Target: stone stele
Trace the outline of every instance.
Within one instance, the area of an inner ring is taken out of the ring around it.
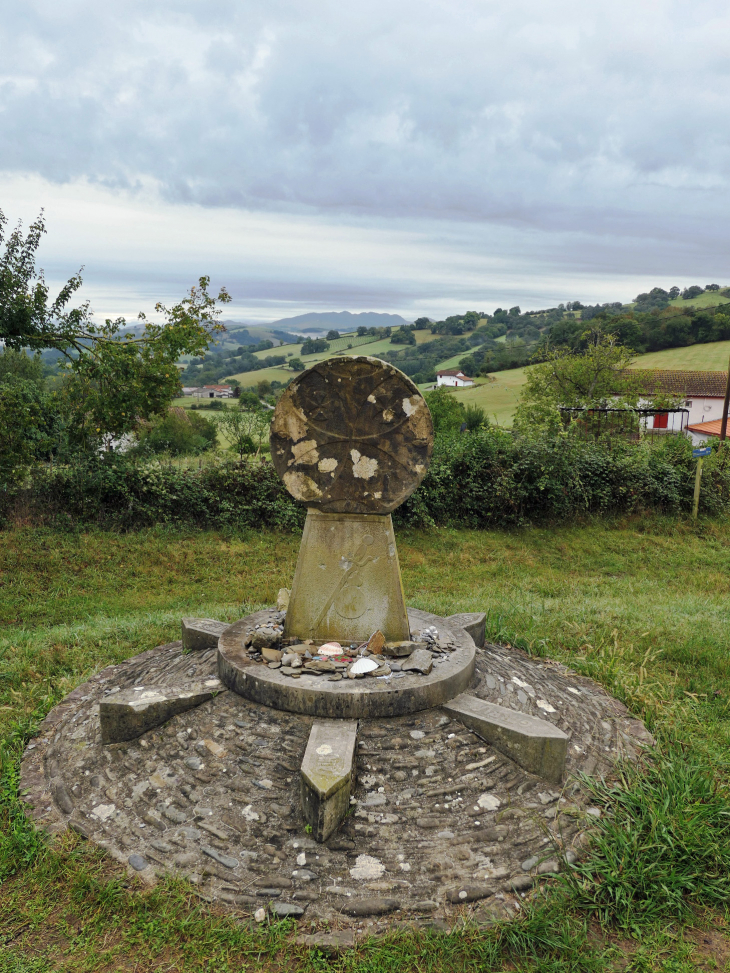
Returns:
[[[378,628],[389,642],[410,638],[390,512],[413,492],[426,474],[433,446],[433,426],[427,403],[413,382],[392,365],[371,357],[333,358],[315,365],[292,382],[278,403],[272,421],[270,438],[272,461],[289,492],[309,508],[286,618],[284,637],[310,638],[316,641],[364,641]]]
[[[354,781],[355,751],[357,739],[357,721],[339,721],[333,722],[315,722],[311,730],[301,767],[301,802],[304,817],[311,826],[315,841],[324,842],[335,831],[349,811],[352,785]]]

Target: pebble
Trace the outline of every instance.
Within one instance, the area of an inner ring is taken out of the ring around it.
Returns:
[[[182,811],[172,805],[164,808],[162,812],[164,816],[174,823],[181,824],[187,820],[187,815]]]
[[[515,891],[525,891],[533,887],[533,879],[528,875],[515,875],[507,883],[507,887]]]
[[[213,847],[206,845],[201,845],[201,850],[205,854],[219,863],[228,869],[235,869],[239,864],[238,860],[223,854]]]
[[[342,906],[342,911],[351,916],[359,917],[384,915],[400,909],[400,903],[397,899],[373,897],[371,898],[353,899],[345,902]]]
[[[132,868],[137,871],[141,871],[148,867],[149,864],[145,858],[138,854],[133,854],[129,856],[128,861]]]
[[[284,902],[274,902],[270,908],[272,913],[279,918],[296,918],[300,917],[304,914],[305,908],[296,904]]]
[[[266,917],[266,911],[264,908],[260,908],[254,912],[254,920],[259,924],[265,921]]]
[[[311,881],[317,877],[316,873],[315,873],[308,869],[301,868],[293,871],[292,873],[292,877],[301,881]]]
[[[484,886],[470,885],[468,886],[463,886],[447,891],[446,896],[449,902],[456,904],[473,902],[490,897],[494,894],[494,889]]]

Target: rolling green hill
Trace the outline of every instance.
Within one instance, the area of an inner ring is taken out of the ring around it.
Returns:
[[[637,368],[692,370],[710,370],[727,371],[730,358],[730,341],[720,341],[704,344],[698,344],[677,348],[671,348],[638,356],[632,367]]]

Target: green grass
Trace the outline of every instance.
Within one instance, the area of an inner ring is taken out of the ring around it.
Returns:
[[[730,341],[720,341],[704,344],[697,344],[681,348],[666,349],[661,351],[648,353],[637,357],[636,361],[632,367],[637,368],[723,371],[727,372],[730,359]]]
[[[488,379],[477,379],[477,385],[454,391],[455,397],[466,405],[474,404],[484,408],[490,420],[504,426],[510,426],[517,406],[522,388],[525,383],[526,367],[497,372],[490,375]]]
[[[397,934],[365,944],[332,963],[294,944],[294,925],[280,922],[260,931],[199,901],[190,887],[172,882],[149,892],[74,835],[48,850],[20,813],[16,793],[19,758],[24,742],[49,708],[94,671],[177,636],[182,614],[233,619],[256,606],[273,603],[278,587],[290,585],[300,539],[294,535],[193,533],[152,530],[124,535],[21,529],[0,534],[0,944],[0,973],[37,970],[222,971],[265,969],[319,973],[332,964],[339,973],[414,973],[519,970],[584,973],[729,969],[730,941],[725,933],[730,869],[727,782],[730,738],[730,668],[727,663],[730,622],[730,524],[653,518],[507,532],[434,531],[400,533],[399,551],[408,603],[443,614],[477,609],[488,612],[488,637],[563,661],[606,685],[664,741],[656,759],[640,772],[627,767],[616,783],[595,786],[594,800],[608,810],[597,827],[595,847],[581,868],[536,897],[516,922],[486,930],[465,926],[444,937]]]

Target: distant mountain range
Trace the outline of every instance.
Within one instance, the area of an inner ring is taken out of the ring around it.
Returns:
[[[274,321],[268,327],[272,329],[280,329],[305,334],[326,331],[333,329],[342,332],[350,332],[361,326],[370,327],[399,327],[407,322],[400,315],[394,314],[371,312],[352,313],[347,311],[339,312],[313,312]]]

